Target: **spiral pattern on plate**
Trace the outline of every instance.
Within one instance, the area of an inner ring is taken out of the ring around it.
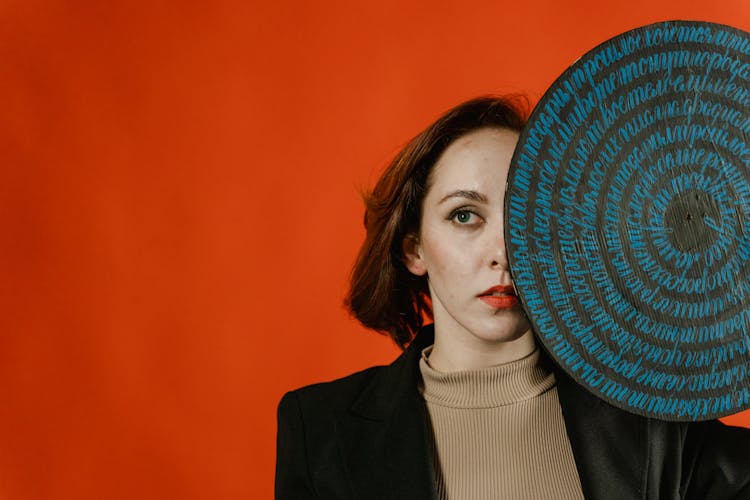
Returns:
[[[679,421],[703,420],[735,413],[750,407],[750,35],[734,28],[710,23],[677,21],[654,24],[623,33],[588,52],[554,82],[535,109],[521,137],[512,162],[506,196],[506,242],[513,280],[536,334],[552,357],[573,377],[595,395],[616,406],[641,415]]]

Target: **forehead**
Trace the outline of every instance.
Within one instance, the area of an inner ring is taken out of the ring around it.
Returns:
[[[428,178],[428,191],[457,188],[477,190],[481,188],[490,189],[500,185],[504,187],[513,153],[519,137],[518,133],[510,129],[484,128],[469,133],[459,138],[449,145],[437,161]]]

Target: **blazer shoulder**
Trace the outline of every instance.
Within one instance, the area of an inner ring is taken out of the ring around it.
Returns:
[[[278,406],[277,451],[275,489],[276,499],[304,499],[334,496],[339,499],[347,496],[342,490],[348,484],[344,481],[342,460],[336,442],[339,414],[344,412],[362,389],[382,367],[372,367],[342,378],[328,382],[314,384],[287,392],[282,398]],[[338,493],[332,494],[333,489]]]
[[[371,367],[332,381],[310,385],[289,392],[282,398],[280,409],[292,406],[306,416],[328,417],[333,413],[349,413],[372,419],[386,419],[398,405],[418,397],[417,387],[419,378],[418,369],[418,359],[424,347],[432,344],[433,336],[431,327],[425,327],[404,352],[399,355],[391,364]]]
[[[363,391],[387,366],[373,366],[346,376],[329,381],[312,384],[287,392],[282,399],[282,405],[287,401],[295,399],[302,408],[323,408],[333,411],[347,410]]]

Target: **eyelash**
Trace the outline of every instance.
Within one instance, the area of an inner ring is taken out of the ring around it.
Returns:
[[[462,226],[471,227],[483,222],[482,217],[472,210],[462,207],[454,210],[449,214],[448,220],[457,225]],[[462,214],[468,214],[475,217],[480,220],[477,222],[458,222],[457,217]]]

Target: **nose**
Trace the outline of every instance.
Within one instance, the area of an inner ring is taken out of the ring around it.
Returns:
[[[504,232],[501,225],[499,233],[493,236],[493,241],[489,251],[490,267],[496,270],[505,271],[509,271],[509,265],[507,255],[507,250],[505,244]]]
[[[508,271],[509,267],[507,257],[507,253],[504,246],[504,241],[501,240],[501,244],[497,246],[497,250],[491,262],[491,268],[503,271]]]

